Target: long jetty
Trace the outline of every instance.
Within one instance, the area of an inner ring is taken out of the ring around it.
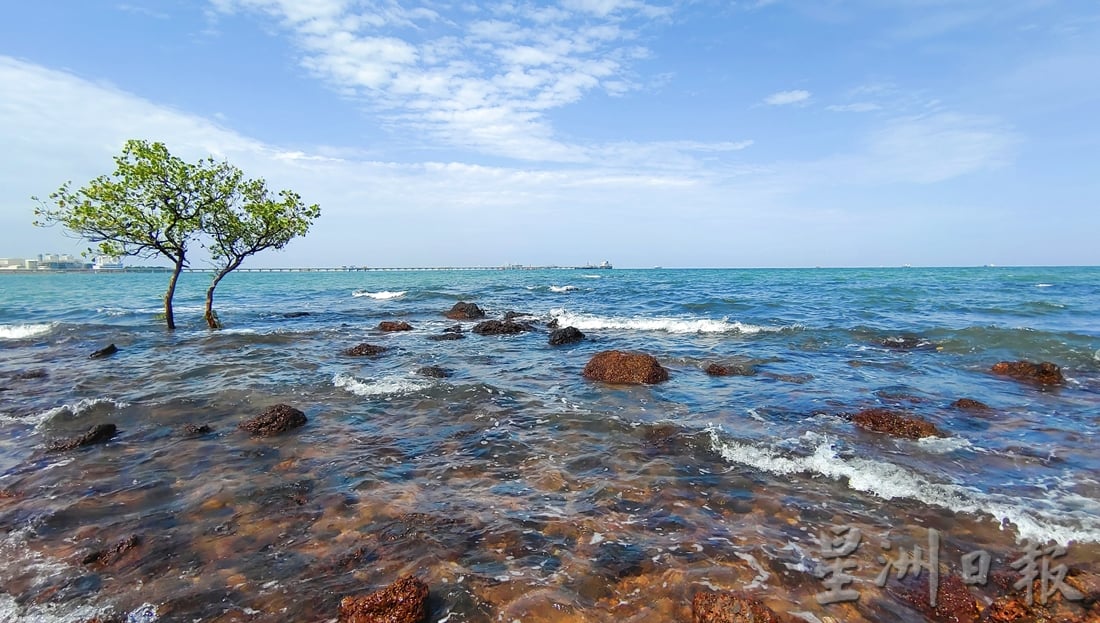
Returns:
[[[242,268],[238,268],[233,272],[244,273],[296,273],[369,272],[430,271],[494,271],[517,270],[608,270],[606,266],[538,266],[507,265],[478,267],[460,266],[438,267],[379,267],[357,266],[323,267]],[[121,268],[95,269],[91,268],[76,268],[0,269],[0,274],[57,273],[97,273],[101,274],[147,272],[170,272],[172,268],[157,266],[128,266]],[[185,268],[183,272],[198,273],[216,273],[216,268],[197,268]]]

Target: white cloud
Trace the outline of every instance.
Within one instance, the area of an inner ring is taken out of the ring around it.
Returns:
[[[878,104],[871,102],[856,102],[854,103],[839,105],[830,105],[826,107],[828,111],[839,112],[852,112],[856,113],[871,112],[881,110],[882,107]]]
[[[811,96],[811,92],[804,90],[791,90],[773,93],[764,99],[764,103],[769,105],[778,106],[798,104],[802,104],[808,101]]]

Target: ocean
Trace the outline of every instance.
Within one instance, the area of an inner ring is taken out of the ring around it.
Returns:
[[[411,572],[430,585],[430,621],[684,621],[698,591],[745,591],[786,616],[808,621],[924,621],[916,576],[876,583],[876,575],[902,550],[936,554],[941,578],[960,573],[963,554],[988,552],[992,576],[1009,574],[1029,543],[1065,547],[1055,561],[1076,573],[1100,574],[1100,268],[933,268],[682,270],[552,270],[238,273],[222,282],[214,305],[226,328],[206,330],[200,305],[210,274],[185,273],[176,300],[177,331],[167,332],[159,315],[167,274],[0,274],[0,621],[335,621],[342,596],[371,592]],[[587,380],[581,372],[594,353],[614,349],[650,353],[670,372],[668,382],[623,387]],[[878,406],[934,422],[944,436],[911,440],[860,429],[851,415]],[[863,539],[847,557],[858,600],[825,604],[829,539],[846,531]],[[443,314],[458,301],[475,302],[492,318],[522,312],[533,330],[512,336],[479,335]],[[309,418],[305,426],[275,437],[251,437],[237,424],[280,402],[298,408]],[[1055,362],[1066,378],[1062,386],[1039,386],[991,373],[994,363],[1018,360]],[[57,453],[49,445],[104,423],[117,425],[118,434],[106,443]],[[587,339],[560,347],[548,344],[548,322],[579,328]],[[967,587],[979,605],[1015,593],[993,581]],[[364,342],[388,348],[376,357],[350,357],[342,351]],[[413,330],[383,334],[374,327],[387,320],[408,322]],[[462,340],[429,340],[455,324],[463,326]],[[735,373],[716,378],[703,371],[715,362]],[[982,402],[988,410],[959,409],[961,397]],[[88,357],[110,343],[119,351],[109,358]],[[427,365],[444,369],[446,378],[424,376]]]

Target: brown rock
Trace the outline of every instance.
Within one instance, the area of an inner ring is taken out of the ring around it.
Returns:
[[[88,446],[107,442],[117,434],[117,427],[113,424],[108,423],[95,425],[87,432],[80,436],[72,438],[55,441],[49,444],[48,449],[51,451],[66,451],[75,449],[79,447]]]
[[[465,339],[465,333],[446,332],[444,333],[431,335],[426,339],[433,341],[451,341]]]
[[[366,343],[362,343],[344,351],[344,354],[350,356],[376,356],[386,351],[386,347]]]
[[[364,596],[349,596],[342,599],[340,604],[339,621],[343,623],[419,623],[426,618],[426,606],[429,590],[427,584],[412,576],[405,576],[384,589]]]
[[[303,412],[286,404],[276,404],[255,417],[240,423],[238,428],[248,432],[255,436],[272,436],[280,434],[305,424],[307,420]]]
[[[759,601],[743,594],[727,592],[722,593],[696,592],[692,602],[692,623],[780,623],[779,617],[769,608]]]
[[[383,321],[378,325],[377,329],[384,332],[392,332],[409,331],[414,328],[409,323],[402,321]]]
[[[1056,364],[1049,362],[1034,363],[1025,361],[1003,361],[995,364],[991,370],[994,374],[1008,376],[1017,380],[1032,382],[1041,385],[1062,385],[1065,381],[1060,369]]]
[[[446,317],[457,320],[468,320],[484,318],[486,314],[474,303],[469,303],[461,301],[453,306],[449,311],[445,313]]]
[[[708,364],[704,370],[707,375],[714,376],[728,376],[732,374],[729,368],[723,365],[716,363]]]
[[[1032,621],[1030,609],[1021,599],[1013,597],[1000,597],[993,602],[984,612],[982,616],[982,621],[992,623],[1011,623],[1028,621]]]
[[[929,599],[929,582],[926,576],[922,578],[919,588],[903,593],[902,597],[928,618],[936,622],[965,623],[973,623],[977,621],[980,613],[975,598],[959,576],[952,574],[941,577],[938,585],[936,605],[932,606]]]
[[[941,432],[931,423],[916,417],[880,408],[876,408],[859,412],[853,416],[852,421],[858,426],[867,430],[888,434],[892,436],[915,439],[932,436],[942,436]]]
[[[668,373],[653,356],[642,353],[636,353],[613,350],[596,353],[584,368],[583,375],[588,379],[617,384],[654,384],[668,380]]]
[[[482,335],[512,335],[522,333],[529,330],[528,326],[511,321],[488,320],[479,323],[473,327],[472,331],[477,334]]]
[[[436,366],[426,366],[418,369],[415,373],[421,376],[432,378],[446,378],[450,376],[450,372],[442,367]]]
[[[183,429],[183,434],[190,436],[199,436],[211,433],[213,431],[212,427],[206,424],[199,425],[193,424],[186,424]]]
[[[108,566],[113,565],[123,558],[127,553],[142,544],[139,535],[132,535],[120,541],[111,547],[104,550],[97,550],[90,553],[82,559],[81,563],[87,565]]]
[[[989,411],[991,410],[989,406],[979,401],[968,398],[961,398],[952,403],[951,406],[956,409],[966,411]]]

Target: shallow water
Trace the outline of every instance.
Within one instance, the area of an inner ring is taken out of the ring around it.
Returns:
[[[494,271],[233,274],[220,289],[216,307],[227,328],[216,333],[202,327],[201,298],[207,275],[185,274],[176,309],[181,329],[166,332],[157,316],[166,275],[90,274],[0,275],[0,620],[83,620],[97,614],[169,620],[317,621],[334,618],[341,597],[417,573],[431,585],[431,621],[671,621],[689,619],[692,594],[699,589],[749,589],[778,611],[851,621],[922,620],[895,593],[872,584],[888,539],[896,548],[926,545],[929,528],[941,531],[944,574],[957,570],[960,554],[982,548],[1005,571],[1027,539],[1066,544],[1071,568],[1100,572],[1100,458],[1094,450],[1100,409],[1100,268]],[[839,526],[860,527],[866,540],[853,559],[860,563],[857,604],[819,605],[820,533]],[[593,353],[611,348],[647,351],[670,370],[670,381],[650,388],[593,384],[579,374]],[[930,420],[949,435],[943,440],[906,441],[857,430],[844,416],[875,405],[900,409]],[[463,324],[442,315],[458,300],[476,301],[494,318],[510,310],[532,313],[538,330],[517,336],[476,336]],[[236,424],[281,401],[303,409],[308,425],[278,438],[250,439]],[[1056,361],[1069,379],[1065,387],[1042,389],[989,374],[997,360]],[[46,445],[108,421],[121,431],[109,444],[57,454]],[[579,327],[589,338],[574,346],[548,346],[546,321]],[[751,375],[710,378],[701,369],[713,361],[740,367]],[[107,561],[82,561],[137,534],[136,545]],[[340,352],[363,341],[389,347],[373,359]],[[426,338],[458,323],[467,329],[466,339],[437,343]],[[372,329],[382,320],[407,320],[413,332],[383,334]],[[949,405],[958,398],[974,398],[993,408],[977,415]],[[414,372],[433,364],[452,376],[433,380]],[[88,354],[114,342],[121,350],[108,360]],[[211,434],[184,434],[183,426],[209,424]],[[994,587],[973,590],[983,600],[998,595]]]

